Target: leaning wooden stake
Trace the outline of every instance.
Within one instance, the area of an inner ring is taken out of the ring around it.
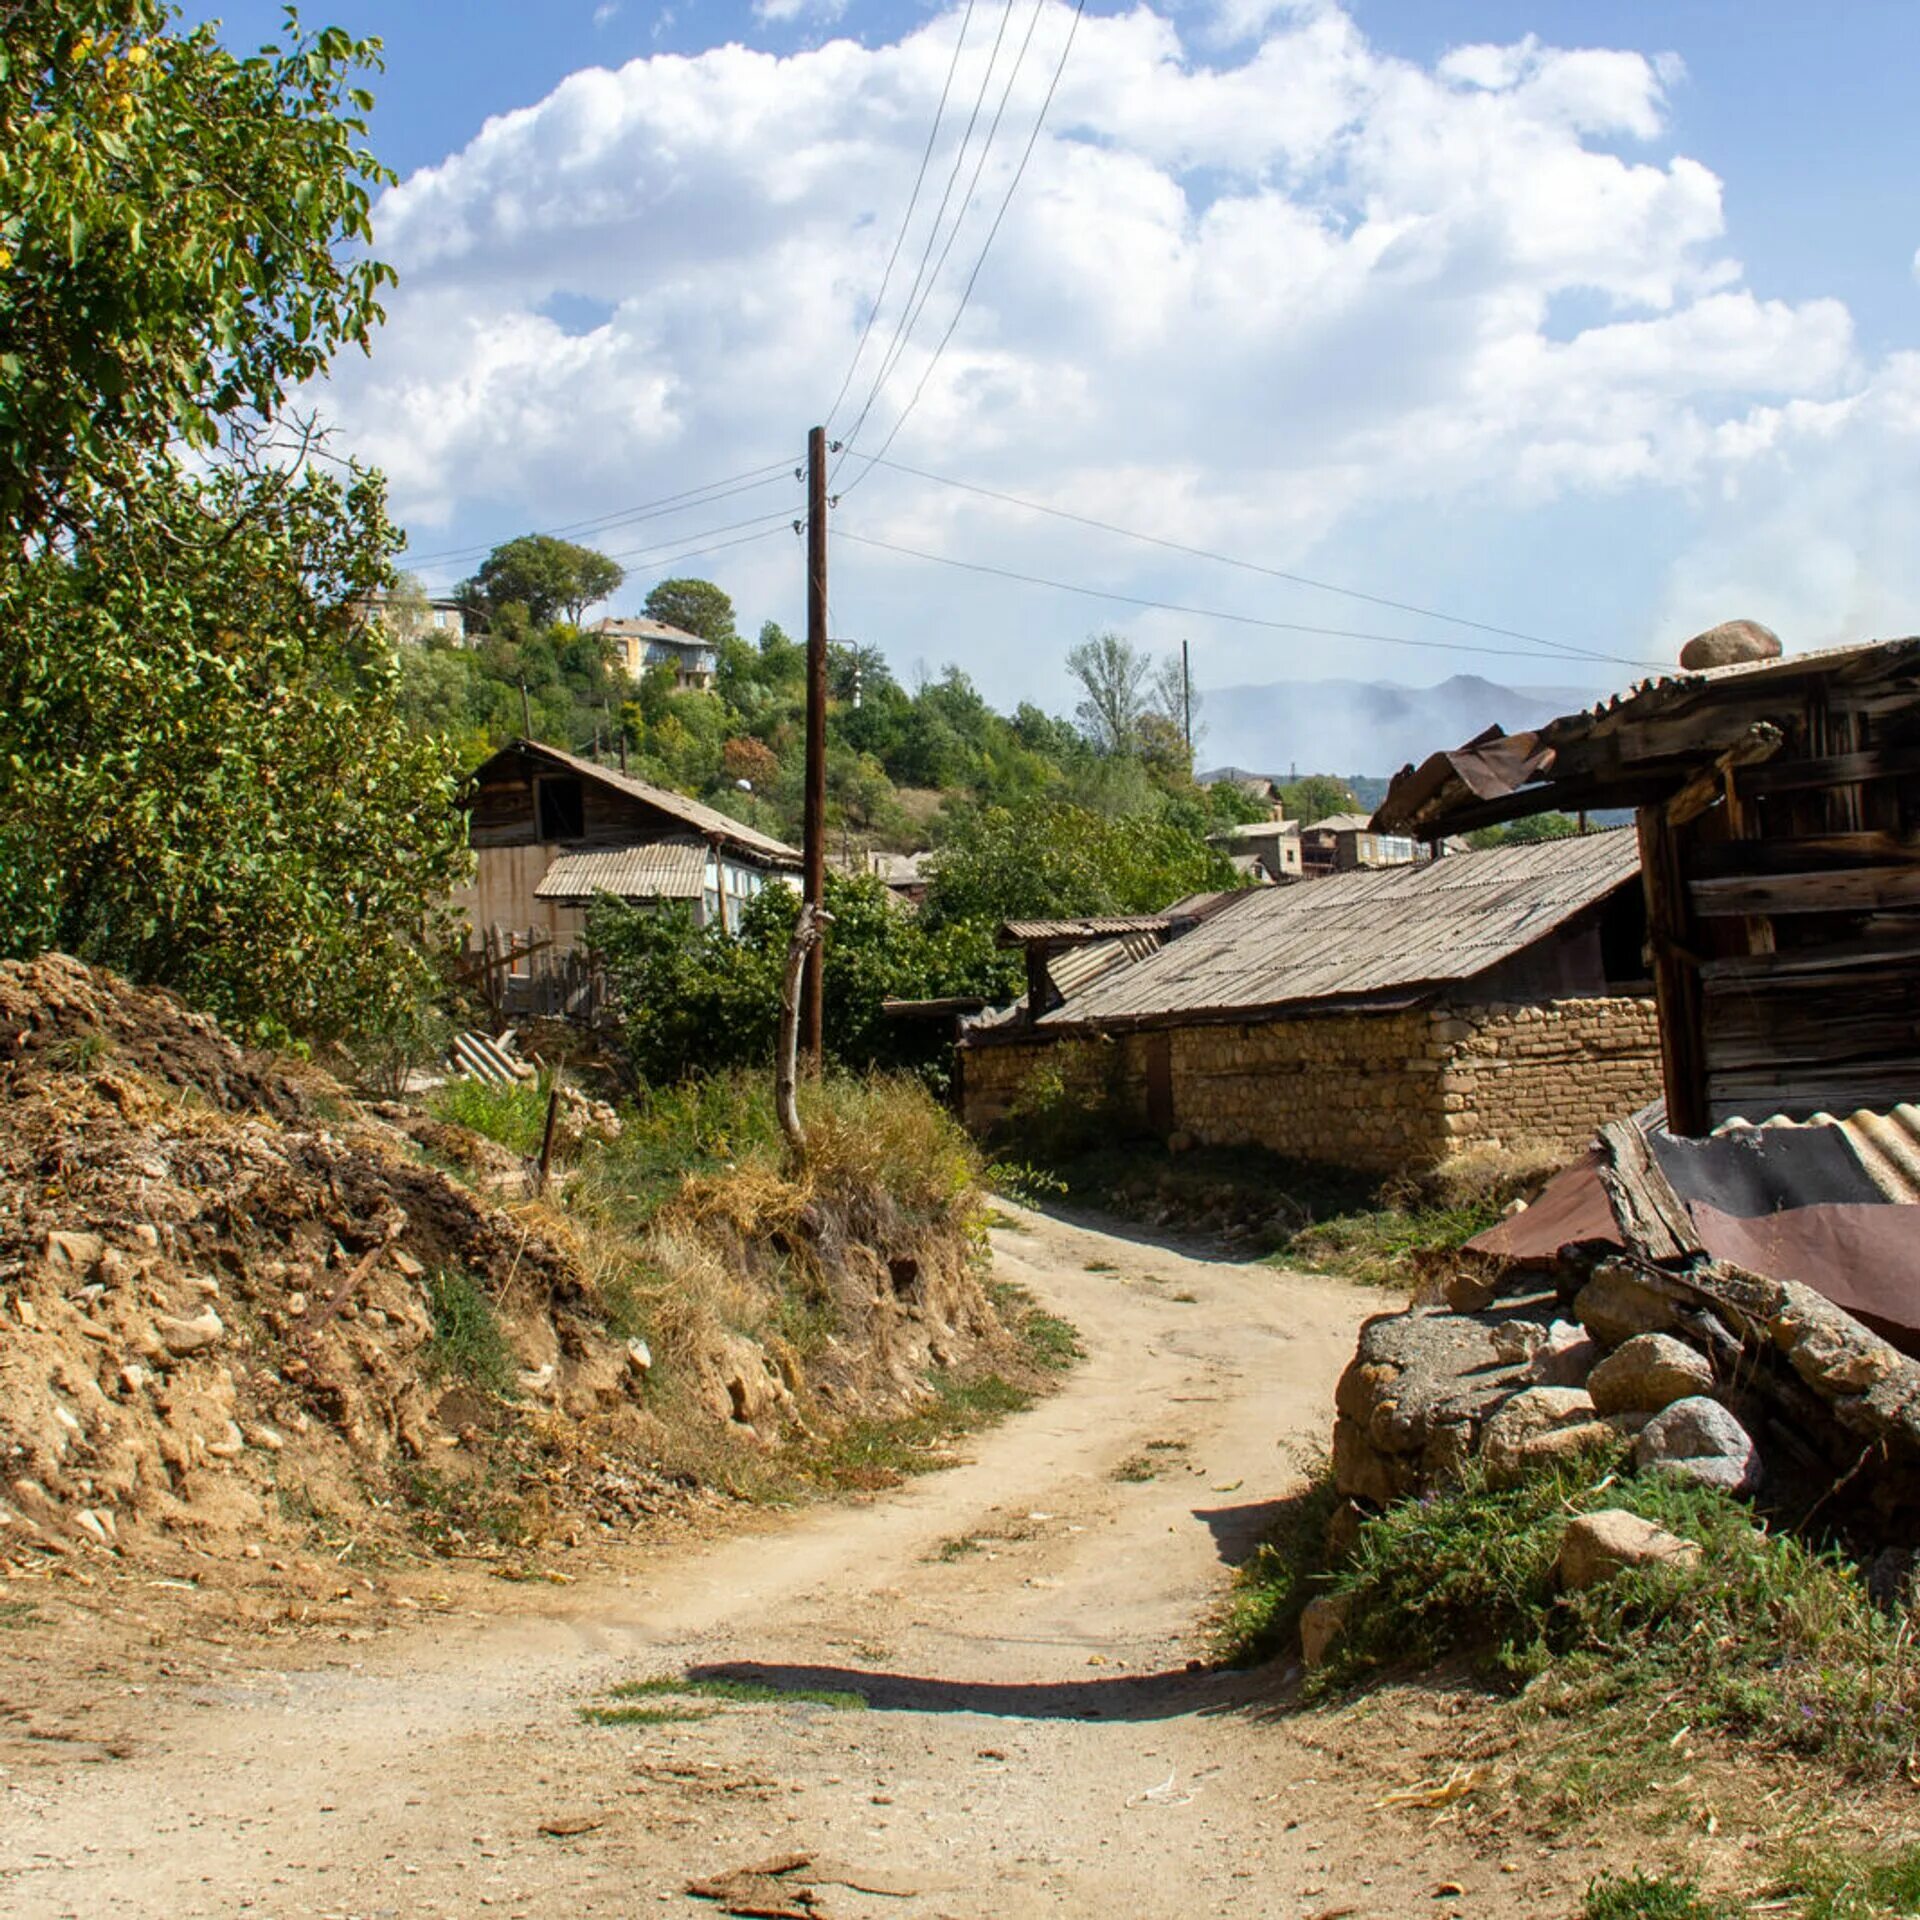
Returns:
[[[543,1196],[547,1186],[558,1114],[561,1100],[561,1077],[557,1067],[552,1076],[537,1170],[536,1193]]]
[[[801,1006],[801,983],[808,957],[820,940],[824,923],[831,917],[810,902],[802,902],[787,955],[783,984],[776,1064],[776,1105],[779,1122],[796,1163],[805,1163],[806,1140],[797,1105],[798,1047]]]

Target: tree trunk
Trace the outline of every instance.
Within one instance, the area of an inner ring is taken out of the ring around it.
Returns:
[[[776,1108],[780,1125],[796,1165],[805,1165],[806,1140],[797,1105],[797,1058],[800,1016],[800,988],[807,957],[821,937],[821,922],[829,916],[817,912],[811,903],[803,903],[796,921],[787,957],[783,982],[776,1062]]]

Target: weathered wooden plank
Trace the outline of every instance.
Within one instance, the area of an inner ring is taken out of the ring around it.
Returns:
[[[1686,1208],[1672,1188],[1639,1128],[1630,1121],[1604,1124],[1600,1134],[1603,1156],[1599,1172],[1629,1243],[1648,1258],[1659,1261],[1677,1260],[1704,1252]]]
[[[1689,849],[1687,860],[1689,878],[1696,880],[1817,871],[1834,868],[1880,865],[1920,867],[1920,842],[1889,831],[1871,831],[1779,837],[1697,845]]]
[[[1881,746],[1834,754],[1771,762],[1741,770],[1735,777],[1739,789],[1746,798],[1810,788],[1836,787],[1920,773],[1920,744]]]
[[[1781,951],[1708,960],[1699,968],[1702,981],[1711,989],[1738,989],[1751,982],[1789,977],[1812,981],[1825,976],[1846,977],[1887,967],[1898,962],[1920,960],[1920,920],[1884,922],[1878,928],[1855,939]]]
[[[1866,911],[1920,905],[1920,866],[1871,866],[1765,876],[1735,876],[1693,880],[1686,889],[1693,911],[1703,917]]]
[[[1698,1136],[1709,1130],[1703,1035],[1703,1009],[1686,886],[1682,875],[1675,831],[1661,810],[1647,808],[1638,815],[1638,839],[1647,908],[1663,1066],[1663,1082],[1670,1130],[1682,1136]]]

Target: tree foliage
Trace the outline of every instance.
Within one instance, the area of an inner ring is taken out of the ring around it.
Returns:
[[[1333,776],[1324,774],[1311,774],[1283,786],[1280,791],[1286,818],[1309,826],[1333,814],[1361,810],[1355,796],[1346,784]]]
[[[394,537],[376,475],[319,475],[274,436],[289,391],[370,330],[389,271],[365,254],[369,186],[389,177],[360,146],[369,99],[349,82],[379,48],[332,30],[307,37],[290,13],[285,47],[238,60],[160,0],[30,0],[8,7],[0,52],[0,952],[25,955],[55,944],[172,987],[264,1034],[404,1025],[432,978],[429,917],[466,861],[447,751],[412,731],[396,700],[393,651],[367,610],[393,583]]]
[[[471,580],[461,583],[461,598],[487,618],[496,618],[509,606],[519,605],[532,625],[545,628],[563,614],[568,622],[577,626],[587,607],[617,591],[626,575],[614,561],[595,550],[548,535],[529,533],[496,546]]]
[[[370,99],[352,76],[379,63],[379,44],[332,29],[306,37],[290,13],[285,46],[238,60],[203,26],[181,32],[178,10],[164,0],[14,0],[0,40],[0,545],[84,526],[97,490],[135,498],[150,468],[178,442],[206,451],[236,428],[251,434],[277,418],[286,392],[320,372],[343,344],[366,345],[392,270],[368,256],[370,190],[392,177],[362,147]]]
[[[770,886],[747,906],[738,936],[694,927],[684,909],[655,910],[601,898],[590,911],[589,941],[608,978],[618,1012],[623,1049],[636,1076],[648,1084],[668,1084],[696,1074],[767,1064],[775,1049],[781,977],[799,901],[790,888]],[[826,902],[834,922],[824,950],[825,1050],[831,1063],[858,1070],[880,1067],[932,1071],[946,1039],[939,1027],[888,1019],[882,1001],[970,994],[1001,1001],[1018,993],[1017,964],[994,947],[991,928],[976,924],[936,927],[901,909],[877,880],[828,872]]]
[[[709,581],[680,577],[661,582],[650,591],[643,605],[647,616],[702,639],[717,647],[738,640],[732,598]]]
[[[1141,722],[1148,711],[1154,673],[1152,658],[1120,635],[1109,631],[1094,635],[1070,649],[1065,659],[1069,671],[1084,691],[1076,714],[1086,735],[1099,751],[1112,755],[1131,754],[1138,746]]]

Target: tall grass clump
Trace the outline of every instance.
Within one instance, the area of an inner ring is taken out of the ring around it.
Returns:
[[[512,1387],[514,1374],[513,1354],[492,1301],[469,1274],[448,1268],[428,1274],[426,1284],[434,1331],[424,1354],[428,1371],[435,1378],[455,1376],[485,1391],[504,1394]]]
[[[434,1091],[428,1105],[435,1118],[490,1139],[527,1159],[538,1155],[541,1146],[549,1093],[549,1078],[543,1074],[536,1080],[520,1081],[503,1088],[467,1078],[453,1079]]]

